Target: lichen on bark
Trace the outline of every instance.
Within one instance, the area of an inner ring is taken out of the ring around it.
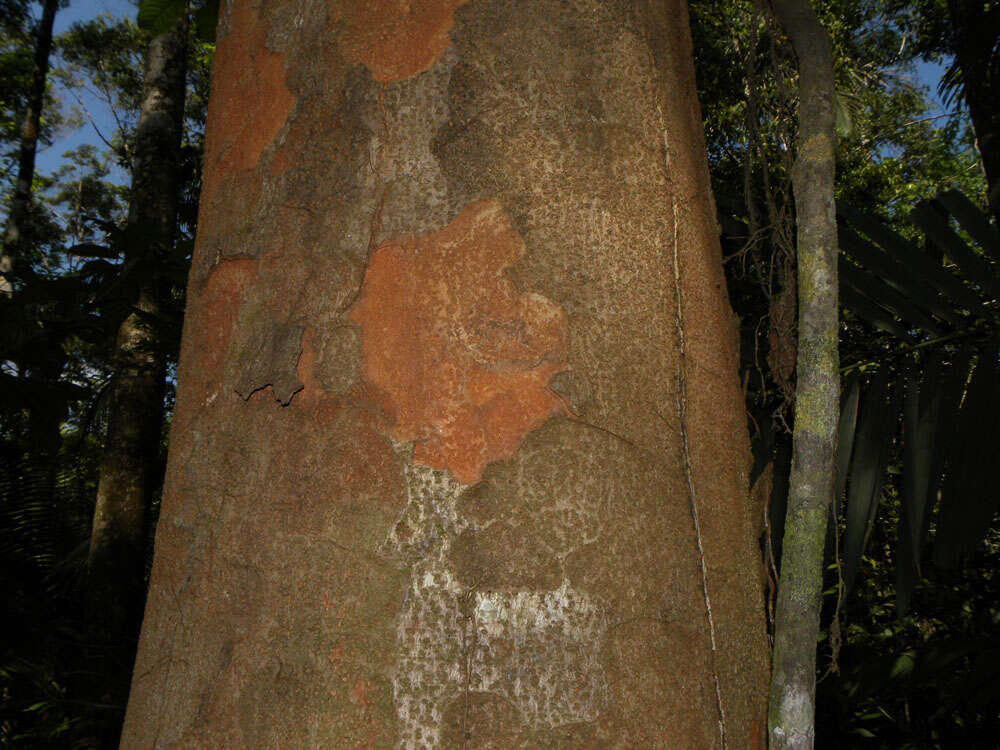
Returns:
[[[769,711],[769,733],[772,748],[812,749],[814,736],[816,648],[821,604],[824,544],[834,486],[834,457],[839,405],[837,274],[837,246],[833,188],[834,168],[833,62],[829,36],[819,21],[810,0],[775,0],[774,11],[790,37],[798,59],[800,96],[798,149],[792,175],[796,206],[799,313],[792,467],[776,610]]]

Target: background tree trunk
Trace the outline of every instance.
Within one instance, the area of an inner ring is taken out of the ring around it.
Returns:
[[[223,7],[214,72],[199,232],[192,272],[169,461],[151,585],[122,744],[128,747],[351,747],[516,746],[757,747],[763,742],[767,664],[759,565],[747,489],[749,458],[732,315],[728,307],[697,106],[685,7],[679,3],[440,0],[413,5],[405,16],[394,2],[309,4],[237,1]]]
[[[1000,228],[1000,52],[997,47],[1000,30],[1000,7],[986,3],[963,0],[947,0],[953,36],[952,48],[961,71],[961,90],[968,107],[986,177],[989,210]]]
[[[55,15],[59,5],[59,0],[44,0],[43,11],[38,28],[30,90],[22,128],[18,167],[18,175],[4,231],[2,252],[0,256],[0,293],[9,294],[13,291],[13,280],[9,276],[13,270],[18,255],[23,252],[23,243],[31,198],[41,114],[44,102]]]
[[[839,413],[837,270],[838,249],[834,197],[834,80],[830,41],[809,0],[774,0],[773,10],[792,41],[799,67],[799,131],[796,159],[792,174],[797,226],[798,342],[797,350],[793,450],[776,610],[769,710],[770,748],[812,748],[814,735],[816,649],[821,601],[824,545],[833,490],[836,431]]]
[[[165,352],[156,326],[161,304],[155,265],[171,252],[175,234],[179,184],[180,147],[184,110],[187,26],[182,18],[171,31],[152,38],[146,56],[144,90],[136,137],[129,216],[125,234],[125,265],[133,265],[131,279],[137,279],[131,313],[120,323],[116,344],[114,378],[110,386],[107,428],[88,556],[90,609],[88,615],[91,629],[105,640],[118,662],[118,677],[109,688],[113,697],[125,703],[145,592],[145,521],[158,478],[155,469],[159,453],[164,404]]]

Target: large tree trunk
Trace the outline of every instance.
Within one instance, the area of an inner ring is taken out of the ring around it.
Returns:
[[[987,183],[987,195],[989,208],[1000,228],[1000,52],[996,51],[1000,30],[1000,7],[981,2],[966,0],[947,0],[953,33],[952,47],[962,74],[962,90],[969,112],[983,164]]]
[[[31,86],[24,118],[19,153],[18,174],[3,235],[2,251],[0,255],[0,293],[9,294],[13,291],[12,272],[19,256],[23,254],[23,245],[32,192],[37,144],[39,134],[41,113],[44,102],[55,15],[59,5],[59,0],[45,0],[41,19],[38,26]]]
[[[799,63],[799,130],[797,152],[792,174],[797,228],[798,345],[797,350],[793,450],[775,619],[775,634],[769,716],[770,748],[802,750],[813,747],[814,729],[816,653],[823,577],[823,559],[830,504],[833,497],[836,429],[839,415],[839,380],[837,274],[838,251],[834,196],[834,84],[831,43],[809,0],[773,0],[774,12],[791,39]]]
[[[396,1],[310,3],[236,1],[224,7],[215,64],[198,243],[192,271],[168,470],[151,584],[124,734],[126,747],[756,747],[763,741],[767,663],[758,557],[748,505],[749,450],[738,383],[734,321],[727,303],[697,106],[685,7],[680,3],[428,0],[403,11]]]
[[[160,311],[162,294],[155,267],[171,250],[176,231],[181,133],[183,125],[187,24],[181,19],[173,29],[152,39],[146,57],[143,99],[137,131],[124,261],[141,269],[142,280],[133,303],[134,311],[121,322],[116,342],[114,379],[110,387],[107,429],[89,549],[88,566],[91,629],[107,640],[118,660],[119,688],[122,703],[126,699],[145,591],[145,523],[151,497],[157,482],[156,466],[160,448],[164,403],[165,352],[154,321]]]

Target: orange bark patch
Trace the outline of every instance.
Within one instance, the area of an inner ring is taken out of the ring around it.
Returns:
[[[206,153],[211,156],[206,162],[205,190],[212,190],[226,177],[255,166],[263,150],[273,139],[283,125],[295,101],[294,95],[286,87],[283,55],[269,51],[265,45],[266,28],[261,19],[259,10],[247,1],[232,4],[231,31],[220,40],[213,62],[213,88],[209,106]]]
[[[364,678],[358,677],[355,682],[351,694],[353,703],[363,711],[367,711],[370,707],[369,695],[370,687]]]
[[[195,317],[199,334],[198,346],[190,348],[185,369],[190,379],[204,389],[219,380],[222,368],[227,358],[240,303],[256,277],[258,261],[251,259],[236,259],[222,262],[214,269],[197,296]]]
[[[371,0],[362,3],[355,0],[346,0],[334,3],[334,16],[340,18],[348,28],[341,44],[345,57],[352,62],[364,64],[370,71],[374,79],[381,82],[401,81],[428,69],[439,59],[450,43],[449,32],[453,24],[454,10],[467,0]]]
[[[538,294],[520,294],[502,270],[523,254],[525,245],[496,201],[479,201],[468,206],[445,228],[419,236],[394,238],[382,243],[371,257],[360,295],[349,316],[362,327],[363,378],[380,391],[380,404],[394,422],[392,433],[398,440],[414,440],[414,460],[428,466],[448,469],[461,483],[470,484],[478,479],[486,463],[513,455],[523,437],[560,409],[561,401],[547,386],[552,375],[562,369],[567,345],[567,321],[559,306]]]

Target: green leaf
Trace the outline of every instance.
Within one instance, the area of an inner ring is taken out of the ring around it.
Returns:
[[[976,345],[969,344],[964,347],[952,357],[950,363],[941,363],[940,367],[944,370],[943,374],[936,374],[933,368],[928,368],[922,388],[931,388],[933,382],[939,390],[941,399],[935,437],[925,503],[925,511],[923,515],[919,538],[921,544],[926,539],[932,514],[938,498],[941,481],[951,460],[952,453],[954,449],[954,432],[957,428],[957,416],[968,381]],[[921,416],[927,402],[921,401]]]
[[[840,290],[840,302],[860,318],[868,322],[877,329],[884,331],[902,339],[910,338],[909,331],[893,319],[892,315],[849,286],[842,286]]]
[[[922,312],[906,298],[873,274],[866,272],[841,256],[839,263],[839,275],[842,282],[848,284],[859,292],[901,318],[913,327],[919,327],[936,336],[941,335],[942,331],[932,318]]]
[[[902,264],[889,252],[871,243],[846,226],[839,226],[838,233],[841,248],[847,252],[858,262],[903,296],[919,306],[943,319],[956,324],[961,322],[961,318],[954,309],[933,286],[933,280],[927,279],[912,268]],[[956,285],[960,293],[971,295],[977,304],[981,304],[976,296],[968,290],[959,282],[949,276],[948,278]],[[938,271],[946,275],[942,268]]]
[[[835,130],[838,137],[843,139],[850,138],[855,131],[852,114],[846,96],[836,91],[834,99]]]
[[[910,212],[910,221],[923,230],[929,239],[941,248],[951,260],[956,263],[968,279],[980,285],[982,289],[990,292],[996,296],[1000,296],[1000,280],[990,267],[986,260],[977,254],[951,229],[946,220],[930,202],[922,201]]]
[[[860,380],[856,377],[851,377],[844,390],[840,415],[838,425],[838,437],[836,461],[835,490],[834,499],[835,507],[840,505],[846,486],[857,421],[858,406],[860,393]]]
[[[938,384],[940,371],[939,360],[935,357],[921,383],[913,371],[907,372],[903,408],[903,488],[898,526],[896,605],[898,617],[906,613],[912,592],[920,573],[920,554],[931,483],[931,473],[937,428],[944,391]]]
[[[863,399],[861,415],[853,454],[848,495],[845,540],[843,549],[845,598],[852,588],[874,520],[883,483],[890,444],[895,433],[898,413],[898,398],[890,392],[888,372],[882,371],[874,378]]]
[[[154,36],[162,34],[170,30],[185,11],[185,0],[143,0],[137,14],[137,25]]]
[[[934,555],[936,564],[946,568],[954,568],[967,556],[985,535],[1000,504],[1000,498],[993,475],[1000,443],[1000,387],[1000,337],[992,342],[981,355],[969,383],[952,438],[954,442],[952,461],[943,484]]]
[[[83,264],[80,268],[78,272],[81,277],[88,279],[92,282],[95,278],[102,279],[117,273],[118,268],[117,264],[110,263],[106,260],[91,260]]]
[[[890,670],[890,679],[907,676],[913,672],[916,665],[916,660],[913,652],[904,652],[897,657]]]
[[[978,208],[963,194],[957,190],[951,190],[937,196],[936,200],[957,220],[962,227],[995,261],[1000,262],[1000,233],[991,226],[988,216]]]
[[[927,283],[942,292],[947,298],[971,311],[981,311],[982,301],[958,279],[938,264],[929,256],[875,218],[843,202],[838,202],[836,211],[880,248],[881,252],[896,262],[885,270],[870,266],[862,257],[857,259],[875,272],[885,274],[885,280],[903,294],[911,297]],[[945,312],[926,305],[922,295],[914,301],[951,322],[957,323],[958,319],[951,312],[951,317]],[[904,281],[902,287],[893,282],[897,279]],[[848,248],[851,253],[855,253],[855,248]]]

